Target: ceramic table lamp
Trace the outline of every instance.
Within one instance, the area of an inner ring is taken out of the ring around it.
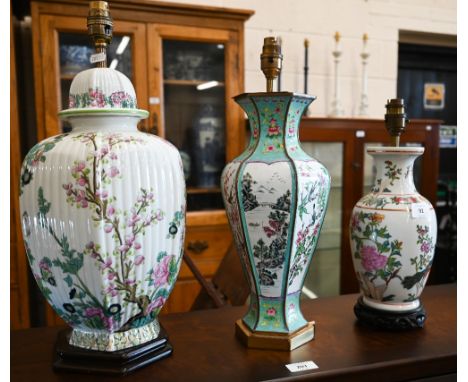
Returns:
[[[73,330],[60,336],[57,349],[59,356],[55,367],[90,372],[125,373],[171,353],[171,348],[157,318],[174,285],[181,264],[185,226],[185,186],[181,160],[177,149],[159,137],[137,131],[137,123],[149,113],[137,108],[135,91],[129,79],[118,71],[105,67],[106,47],[112,36],[112,23],[106,2],[91,2],[88,27],[98,52],[91,57],[98,61],[97,67],[77,74],[70,87],[69,109],[59,112],[61,118],[70,122],[73,128],[71,133],[53,137],[39,143],[26,156],[22,169],[20,198],[24,239],[32,271],[43,294],[57,313]]]
[[[314,338],[314,323],[306,320],[300,311],[300,296],[305,277],[317,242],[327,206],[330,184],[330,178],[326,168],[303,151],[298,141],[298,131],[302,113],[316,97],[286,92],[273,92],[273,79],[277,77],[281,69],[282,56],[277,38],[269,37],[265,39],[261,60],[261,67],[267,78],[267,92],[241,94],[234,99],[243,108],[249,119],[251,134],[250,144],[245,152],[226,166],[222,175],[222,192],[231,228],[250,289],[250,306],[246,315],[236,323],[236,333],[248,347],[291,350]]]
[[[377,170],[375,184],[370,193],[359,200],[354,208],[350,224],[350,234],[353,263],[362,294],[355,307],[355,312],[359,320],[371,325],[389,329],[401,329],[423,327],[426,317],[426,313],[419,299],[428,277],[433,259],[436,241],[437,225],[435,212],[430,202],[417,192],[413,179],[413,163],[425,150],[421,147],[399,147],[399,136],[404,130],[407,123],[403,99],[392,99],[387,103],[386,126],[393,139],[393,147],[369,147],[366,152],[373,156]]]

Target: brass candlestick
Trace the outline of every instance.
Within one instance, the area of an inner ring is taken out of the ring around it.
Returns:
[[[404,99],[392,99],[387,101],[386,107],[387,111],[385,115],[385,122],[386,128],[388,132],[392,138],[392,145],[398,147],[400,142],[400,135],[405,131],[406,125],[409,121],[405,112]]]
[[[281,72],[283,55],[281,53],[281,45],[279,39],[275,37],[264,37],[264,43],[261,56],[261,68],[267,80],[267,92],[273,92],[273,80],[277,78]]]
[[[87,20],[88,33],[91,37],[95,46],[96,53],[102,53],[106,54],[106,49],[112,40],[113,22],[109,12],[108,2],[103,1],[91,1],[90,4]],[[107,59],[105,58],[97,62],[97,67],[105,68],[107,65]]]

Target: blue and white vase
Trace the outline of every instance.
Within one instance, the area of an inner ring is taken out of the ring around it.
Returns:
[[[318,239],[327,207],[330,185],[330,177],[326,168],[303,151],[298,140],[299,125],[302,114],[315,97],[285,92],[244,94],[238,96],[234,99],[248,115],[251,132],[250,144],[245,152],[226,166],[222,175],[222,192],[229,220],[237,248],[250,288],[250,307],[242,322],[253,333],[271,333],[288,335],[306,327],[308,323],[300,311],[300,297],[302,288]]]

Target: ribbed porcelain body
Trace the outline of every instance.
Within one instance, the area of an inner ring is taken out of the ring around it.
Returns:
[[[374,157],[377,170],[375,184],[371,192],[360,199],[354,208],[350,224],[350,235],[353,263],[365,304],[374,308],[390,311],[406,311],[418,308],[420,304],[419,298],[427,280],[433,260],[437,231],[436,213],[430,202],[417,192],[413,179],[413,161],[424,152],[424,148],[414,147],[371,147],[366,151]]]
[[[251,292],[249,310],[242,320],[252,331],[263,332],[291,333],[307,325],[300,309],[300,296],[305,277],[317,242],[327,206],[330,184],[330,178],[324,166],[309,156],[301,149],[298,139],[298,129],[301,116],[314,97],[289,93],[260,93],[256,94],[246,94],[236,97],[236,101],[248,115],[251,129],[251,141],[246,151],[226,166],[222,175],[222,192],[231,228]]]
[[[157,337],[159,333],[158,314],[172,290],[181,264],[185,226],[185,184],[180,156],[177,149],[163,139],[137,130],[138,117],[130,110],[126,116],[104,111],[96,115],[83,110],[79,115],[67,116],[73,127],[72,132],[47,139],[34,146],[23,162],[20,200],[24,240],[32,272],[43,294],[60,317],[73,327],[70,343],[75,346],[104,351],[113,351],[138,345]]]

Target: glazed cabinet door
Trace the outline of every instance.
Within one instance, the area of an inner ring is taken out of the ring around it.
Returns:
[[[226,163],[234,158],[244,149],[245,135],[243,113],[231,98],[242,91],[239,68],[239,35],[232,30],[150,23],[147,30],[150,129],[176,146],[181,154],[187,187],[187,228],[185,251],[193,260],[203,276],[209,279],[213,276],[221,260],[227,251],[232,240],[221,196],[220,175]],[[165,311],[172,312],[189,310],[200,288],[192,273],[184,264]]]
[[[242,113],[237,105],[232,101],[232,97],[240,93],[237,62],[237,34],[227,30],[160,24],[150,24],[148,28],[149,92],[149,103],[151,129],[177,147],[183,160],[188,193],[188,211],[219,210],[224,208],[221,197],[220,176],[226,162],[232,159],[242,151],[243,146],[239,144],[239,135],[245,133],[242,127]]]
[[[59,120],[57,112],[68,107],[68,93],[72,80],[78,72],[93,67],[90,61],[90,55],[94,52],[87,34],[86,17],[74,17],[50,15],[40,15],[38,20],[33,23],[33,46],[35,50],[35,81],[38,140],[42,140],[47,137],[70,131],[70,125]],[[140,108],[147,109],[146,52],[146,25],[142,23],[114,20],[114,36],[107,53],[107,65],[124,73],[134,83]],[[139,128],[146,128],[146,121]]]

